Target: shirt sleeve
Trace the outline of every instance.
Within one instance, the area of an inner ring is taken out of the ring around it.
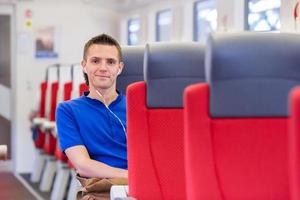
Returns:
[[[79,145],[83,145],[83,142],[81,138],[78,126],[71,108],[71,106],[66,103],[60,103],[57,108],[56,113],[56,122],[58,134],[58,137],[61,150],[63,152],[68,148]]]

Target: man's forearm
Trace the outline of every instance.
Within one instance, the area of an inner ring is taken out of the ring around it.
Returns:
[[[98,161],[90,159],[86,159],[80,163],[77,167],[76,170],[80,175],[80,176],[87,177],[108,178],[128,178],[128,171],[123,169],[112,167]]]

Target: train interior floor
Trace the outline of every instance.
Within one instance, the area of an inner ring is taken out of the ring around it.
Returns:
[[[41,192],[39,189],[40,182],[36,183],[32,183],[30,180],[30,178],[31,174],[27,173],[21,173],[20,175],[33,190],[41,197],[45,200],[49,200],[51,195],[51,192]]]
[[[0,199],[13,200],[35,200],[37,199],[24,185],[21,181],[20,179],[22,179],[21,177],[19,178],[11,172],[0,172]]]

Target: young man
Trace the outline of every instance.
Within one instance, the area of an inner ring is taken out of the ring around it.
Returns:
[[[128,174],[127,169],[126,127],[126,103],[125,96],[117,92],[116,87],[116,80],[123,68],[121,48],[117,41],[106,34],[102,34],[91,39],[85,44],[82,65],[86,82],[89,86],[89,91],[79,98],[59,104],[56,115],[59,142],[62,150],[67,156],[75,168],[77,173],[82,177],[95,178],[127,178]]]

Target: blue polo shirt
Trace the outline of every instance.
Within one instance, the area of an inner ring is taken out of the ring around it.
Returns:
[[[98,100],[87,97],[87,93],[79,98],[64,102],[59,104],[56,111],[56,121],[58,133],[58,137],[61,149],[64,152],[67,148],[79,145],[84,145],[87,149],[89,154],[92,159],[102,162],[110,166],[125,169],[127,169],[127,153],[126,136],[118,119],[107,109],[103,103]],[[113,113],[119,117],[125,127],[126,127],[126,99],[124,95],[119,94],[116,100],[111,103],[109,107]]]

